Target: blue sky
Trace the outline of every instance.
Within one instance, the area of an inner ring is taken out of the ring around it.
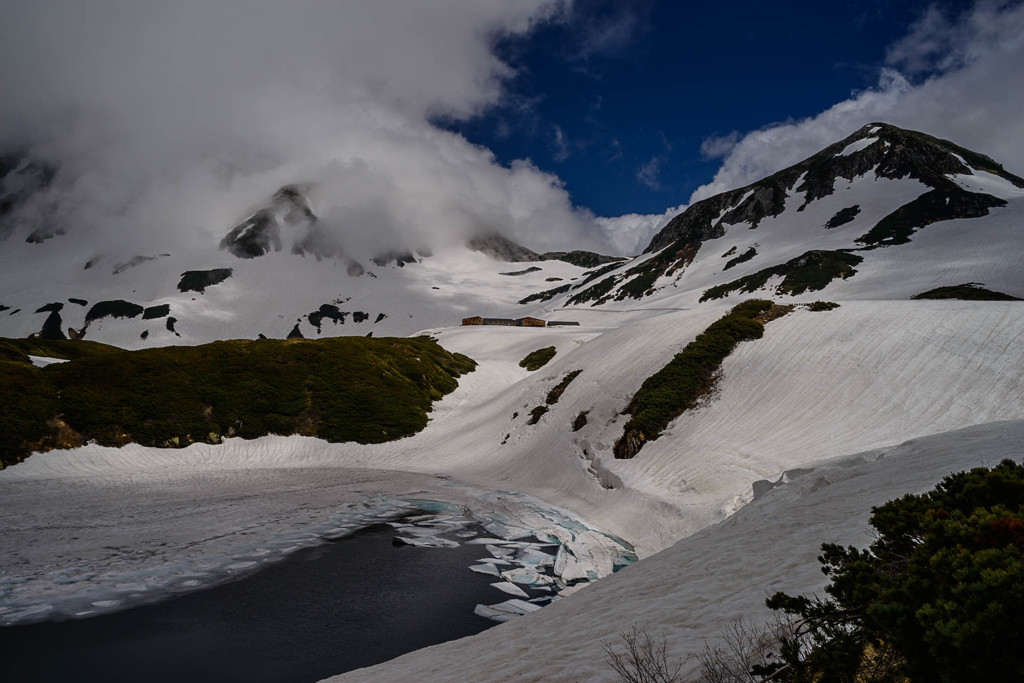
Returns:
[[[551,22],[529,35],[508,40],[497,51],[516,71],[502,102],[474,120],[444,125],[493,151],[503,164],[523,157],[562,179],[574,203],[606,217],[629,213],[658,213],[688,200],[695,188],[709,182],[722,160],[702,152],[702,145],[720,137],[728,144],[732,131],[743,133],[777,122],[811,116],[877,83],[889,49],[925,11],[928,3],[912,1],[686,3],[672,0],[586,1],[577,3],[573,16],[567,22]]]

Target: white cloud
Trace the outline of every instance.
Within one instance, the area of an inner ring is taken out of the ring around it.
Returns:
[[[552,157],[556,162],[561,163],[568,159],[571,153],[568,139],[563,129],[558,124],[552,124]]]
[[[87,3],[39,0],[7,7],[0,29],[0,148],[26,147],[61,164],[54,217],[117,245],[218,239],[250,209],[286,182],[316,182],[318,210],[344,230],[378,236],[390,233],[419,242],[481,228],[501,230],[535,249],[595,246],[593,216],[573,207],[561,181],[525,162],[502,168],[491,153],[429,123],[432,117],[468,118],[501,100],[510,69],[492,51],[496,36],[527,33],[540,22],[564,17],[571,0],[378,0],[362,2],[247,0],[97,0]]]
[[[703,158],[708,159],[724,158],[733,150],[739,141],[741,136],[739,131],[734,130],[725,135],[712,134],[705,138],[702,142],[700,150]]]
[[[637,181],[643,185],[653,190],[659,190],[663,189],[660,180],[661,169],[666,160],[665,155],[659,155],[652,158],[640,166],[636,171],[635,176]]]
[[[604,233],[607,240],[616,248],[616,253],[632,255],[641,253],[647,246],[652,238],[674,217],[687,207],[683,205],[669,208],[663,214],[638,214],[634,213],[608,218],[597,218],[596,221]]]

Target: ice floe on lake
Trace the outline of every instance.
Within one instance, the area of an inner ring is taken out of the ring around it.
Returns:
[[[630,547],[624,542],[593,530],[561,513],[536,507],[529,508],[531,521],[513,520],[502,514],[475,512],[466,507],[431,501],[415,500],[405,502],[423,509],[436,510],[436,515],[421,515],[390,523],[399,533],[394,542],[427,547],[453,547],[461,544],[482,545],[490,556],[469,567],[471,571],[504,579],[491,586],[518,598],[548,601],[557,599],[569,589],[604,576],[637,559]],[[478,615],[501,622],[540,608],[537,603],[525,603],[517,599],[488,606],[478,605],[475,611]],[[485,529],[492,536],[481,536],[472,531],[473,527]],[[543,595],[533,597],[525,588]]]
[[[340,503],[327,515],[301,524],[270,528],[254,527],[203,548],[151,557],[138,566],[102,561],[77,564],[31,576],[6,569],[0,572],[0,625],[88,617],[145,604],[241,578],[304,548],[334,541],[371,526],[388,523],[396,533],[394,543],[421,547],[454,548],[468,543],[480,547],[482,556],[468,570],[492,576],[495,588],[518,599],[548,602],[574,586],[598,578],[636,559],[628,544],[593,530],[562,513],[524,498],[498,507],[507,514],[439,501],[376,496],[357,502]],[[495,620],[504,621],[523,610],[505,607],[493,613]],[[134,552],[127,545],[115,552]],[[503,493],[510,501],[516,494]]]

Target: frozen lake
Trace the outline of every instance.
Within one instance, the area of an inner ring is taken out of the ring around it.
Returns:
[[[74,680],[79,681],[310,681],[381,662],[414,650],[479,632],[497,624],[474,614],[476,604],[491,604],[509,597],[490,585],[496,579],[468,570],[485,553],[483,546],[467,544],[452,548],[417,547],[392,543],[397,531],[382,523],[337,541],[298,551],[286,559],[239,580],[153,604],[91,618],[0,628],[4,654],[0,660],[0,679],[26,681]]]

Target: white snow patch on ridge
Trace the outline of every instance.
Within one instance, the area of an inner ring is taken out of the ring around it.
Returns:
[[[867,148],[879,139],[876,137],[866,137],[855,141],[846,146],[843,150],[836,154],[835,156],[847,156],[855,153]]]
[[[34,366],[41,368],[57,363],[67,362],[67,359],[63,359],[50,357],[40,356],[28,354],[28,357]]]

